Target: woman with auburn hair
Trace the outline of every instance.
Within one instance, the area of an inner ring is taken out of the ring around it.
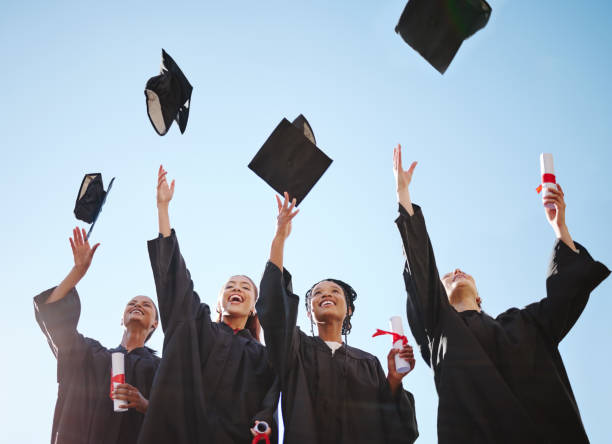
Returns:
[[[139,440],[142,444],[161,443],[246,443],[255,434],[254,427],[260,420],[269,423],[268,435],[274,442],[278,433],[274,418],[278,397],[274,374],[268,362],[266,349],[259,341],[260,328],[255,311],[257,288],[249,277],[242,275],[231,276],[223,287],[218,297],[216,322],[212,320],[210,307],[199,299],[179,247],[176,233],[170,226],[168,207],[173,196],[175,181],[169,186],[166,179],[167,172],[160,166],[158,174],[157,201],[160,237],[147,242],[157,293],[162,327],[165,335],[162,360],[152,391],[150,406]]]

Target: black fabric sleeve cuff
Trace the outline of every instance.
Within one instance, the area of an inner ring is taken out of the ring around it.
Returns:
[[[80,300],[76,288],[72,288],[65,297],[57,301],[47,304],[46,302],[55,288],[53,287],[45,291],[34,297],[34,303],[36,320],[39,324],[44,323],[46,329],[51,330],[55,328],[61,328],[70,325],[77,326],[81,309]]]

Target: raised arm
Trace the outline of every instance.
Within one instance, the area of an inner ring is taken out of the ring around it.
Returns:
[[[78,346],[83,344],[84,338],[76,331],[80,315],[80,302],[75,286],[85,275],[92,261],[93,256],[100,243],[96,244],[92,249],[89,245],[85,232],[77,227],[73,231],[73,236],[69,239],[73,254],[74,265],[68,274],[58,286],[43,292],[34,298],[35,318],[45,336],[56,358],[62,353],[72,351]]]
[[[68,274],[64,279],[52,292],[45,302],[47,304],[55,302],[64,298],[76,285],[85,275],[91,263],[96,250],[100,244],[98,243],[91,248],[87,238],[85,229],[80,229],[76,226],[73,230],[73,238],[69,238],[74,260],[74,265]]]
[[[546,284],[547,297],[536,303],[529,305],[523,310],[535,319],[552,342],[557,345],[573,326],[586,306],[590,294],[610,273],[606,266],[592,258],[586,249],[572,240],[565,222],[565,211],[566,207],[563,191],[559,185],[559,190],[549,189],[543,200],[543,204],[553,204],[554,208],[545,208],[546,217],[554,232],[557,239],[550,262]]]
[[[299,210],[294,210],[295,200],[289,205],[289,197],[286,192],[283,204],[277,196],[277,201],[279,210],[276,233],[272,242],[270,257],[265,269],[260,286],[260,295],[256,305],[257,312],[264,331],[269,358],[281,379],[281,386],[284,387],[284,379],[296,356],[299,338],[296,327],[299,302],[299,297],[292,293],[291,276],[289,272],[283,268],[283,260],[284,244],[291,231],[291,222]]]
[[[167,173],[161,165],[158,171],[157,200],[159,228],[160,236],[148,242],[149,255],[157,292],[162,327],[165,333],[174,323],[199,316],[201,307],[208,311],[206,320],[210,320],[210,313],[207,305],[201,304],[198,295],[194,292],[193,283],[180,250],[176,234],[170,227],[168,208],[174,192],[174,179],[169,187],[166,178]]]
[[[158,213],[159,233],[164,237],[169,237],[171,234],[171,227],[169,217],[169,204],[173,196],[175,184],[174,179],[169,187],[166,178],[167,172],[161,164],[158,171],[157,202]]]
[[[404,270],[404,277],[407,294],[407,315],[412,333],[419,345],[425,361],[430,365],[429,346],[434,336],[441,310],[450,308],[445,289],[440,280],[431,243],[427,231],[421,208],[411,203],[409,187],[416,164],[414,161],[406,172],[402,169],[401,145],[397,146],[394,151],[394,173],[396,181],[400,215],[396,222],[402,238],[406,262]]]

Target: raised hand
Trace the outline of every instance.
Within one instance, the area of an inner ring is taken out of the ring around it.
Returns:
[[[87,238],[85,229],[80,229],[76,226],[73,230],[73,238],[69,239],[73,254],[74,260],[74,267],[80,277],[83,277],[86,273],[91,263],[96,250],[99,247],[100,243],[95,244],[92,249],[90,246]]]
[[[550,208],[544,207],[546,217],[554,232],[557,238],[561,239],[566,245],[576,252],[578,251],[569,233],[565,220],[565,214],[566,206],[564,198],[564,193],[560,185],[557,184],[558,189],[548,188],[542,197],[543,205],[552,204],[555,208]]]
[[[119,406],[121,408],[133,408],[141,413],[146,413],[148,406],[148,400],[144,398],[137,388],[129,384],[118,384],[112,394],[112,398],[115,399],[126,401],[126,403]]]
[[[417,163],[416,161],[411,164],[408,170],[405,171],[402,166],[402,158],[401,145],[399,144],[395,149],[394,147],[393,160],[393,170],[396,182],[396,187],[398,202],[407,210],[410,215],[414,214],[409,192],[409,186],[411,182],[414,170],[415,170]]]
[[[556,234],[565,224],[565,211],[566,205],[564,199],[564,194],[560,185],[557,185],[559,189],[547,188],[543,194],[542,199],[544,205],[553,204],[553,208],[544,207],[547,220],[548,220]]]
[[[173,196],[175,184],[175,180],[173,179],[169,187],[166,177],[167,172],[161,164],[158,171],[157,199],[158,206],[163,205],[167,206],[172,198]]]
[[[288,238],[291,232],[292,224],[292,219],[299,213],[299,209],[294,210],[296,203],[295,197],[289,204],[289,196],[287,192],[284,192],[284,201],[281,203],[280,197],[275,196],[277,201],[278,209],[276,237],[284,240]]]
[[[392,348],[388,354],[388,373],[387,378],[390,385],[391,391],[395,394],[401,385],[401,380],[414,369],[416,361],[414,357],[413,349],[410,345],[406,345],[401,350],[399,349]],[[403,373],[399,373],[396,368],[395,357],[397,354],[409,363],[410,367],[410,371]]]

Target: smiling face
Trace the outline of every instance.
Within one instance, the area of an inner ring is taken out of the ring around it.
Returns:
[[[225,285],[219,297],[218,306],[219,304],[219,310],[223,316],[248,316],[254,311],[254,307],[256,296],[256,291],[253,283],[248,277],[241,275],[237,275],[231,277]]]
[[[151,332],[156,328],[158,323],[157,316],[157,311],[153,302],[148,296],[136,296],[129,301],[124,311],[122,323],[125,327],[138,326]]]
[[[313,287],[310,296],[310,311],[309,315],[312,316],[315,323],[328,323],[331,321],[343,321],[347,313],[347,307],[346,298],[343,289],[337,284],[331,281],[321,281]]]
[[[474,278],[468,274],[459,269],[455,269],[453,272],[449,272],[442,276],[441,280],[446,291],[450,302],[452,304],[456,302],[461,298],[468,297],[472,298],[473,297],[479,308],[480,306],[481,300],[478,294]]]

